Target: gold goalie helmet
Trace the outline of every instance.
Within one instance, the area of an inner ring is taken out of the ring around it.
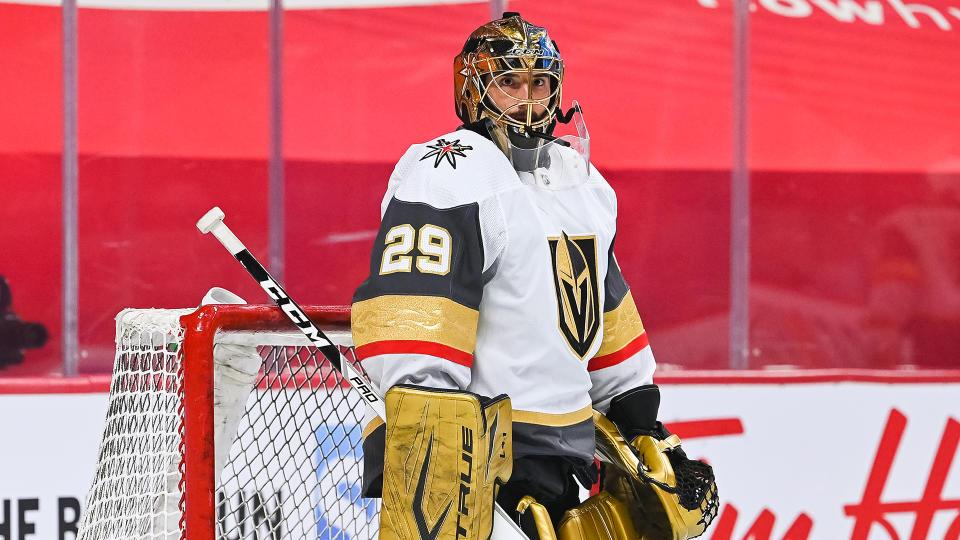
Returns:
[[[549,168],[555,171],[556,185],[568,185],[585,181],[589,175],[590,138],[578,103],[574,101],[569,111],[562,113],[561,106],[564,65],[557,46],[545,29],[527,22],[516,13],[506,12],[503,18],[483,25],[472,33],[454,62],[455,103],[458,116],[467,126],[480,123],[518,172],[532,172],[539,168]]]
[[[506,12],[504,17],[481,26],[470,35],[461,52],[454,60],[455,103],[458,116],[467,125],[487,117],[503,128],[511,127],[520,132],[536,131],[550,134],[560,111],[561,94],[563,79],[563,62],[555,42],[551,40],[545,28],[534,25],[522,19],[518,13]],[[503,86],[504,76],[510,74],[527,77],[539,85],[548,85],[547,89],[530,84],[525,95],[518,95]],[[497,104],[493,97],[493,92],[510,97],[505,106]]]

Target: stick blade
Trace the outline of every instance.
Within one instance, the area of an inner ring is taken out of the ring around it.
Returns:
[[[197,228],[204,234],[210,232],[217,224],[221,223],[225,217],[224,212],[218,207],[214,207],[206,213],[197,223]]]

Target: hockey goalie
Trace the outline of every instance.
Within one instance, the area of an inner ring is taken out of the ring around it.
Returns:
[[[578,104],[562,113],[563,59],[547,32],[512,12],[473,31],[454,61],[454,97],[460,128],[408,149],[391,175],[381,207],[382,222],[372,250],[369,277],[355,290],[351,332],[364,368],[386,396],[386,419],[365,428],[364,495],[382,497],[380,540],[484,540],[490,537],[494,501],[513,517],[529,538],[575,540],[612,539],[686,539],[701,536],[716,514],[719,499],[711,467],[686,457],[678,440],[657,421],[660,393],[653,381],[655,362],[634,299],[614,256],[617,204],[614,191],[589,161],[590,140]],[[581,502],[579,484],[590,488],[598,479],[594,456],[602,463],[600,493]]]

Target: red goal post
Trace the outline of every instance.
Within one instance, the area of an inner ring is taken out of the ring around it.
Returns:
[[[117,316],[116,356],[110,390],[109,407],[94,480],[81,521],[79,539],[150,538],[204,540],[218,538],[369,538],[376,532],[376,501],[359,499],[361,436],[365,409],[359,397],[276,306],[212,305],[193,310],[125,310]],[[306,307],[307,315],[345,351],[350,346],[349,307]]]

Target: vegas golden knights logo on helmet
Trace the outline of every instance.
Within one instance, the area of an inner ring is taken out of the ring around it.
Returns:
[[[559,316],[559,329],[569,345],[576,355],[583,359],[591,347],[597,335],[600,324],[600,311],[597,275],[596,236],[570,236],[563,232],[561,237],[548,239],[550,248]]]

